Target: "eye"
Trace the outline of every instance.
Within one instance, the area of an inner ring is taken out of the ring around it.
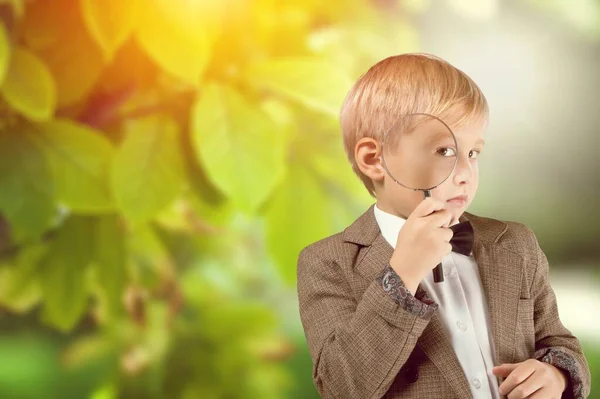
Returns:
[[[445,157],[455,156],[455,152],[453,148],[449,147],[444,147],[437,150],[437,153]]]
[[[472,150],[471,152],[470,150],[469,157],[471,157],[471,154],[475,153],[477,155],[472,158],[473,159],[478,159],[476,158],[480,155],[481,151],[477,150]]]

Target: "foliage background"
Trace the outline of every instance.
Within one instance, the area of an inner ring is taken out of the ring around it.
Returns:
[[[311,365],[298,315],[295,282],[296,255],[303,246],[343,229],[373,202],[351,171],[342,149],[337,116],[343,97],[355,79],[377,60],[410,50],[436,53],[467,72],[484,90],[492,108],[487,151],[480,159],[481,184],[471,212],[531,225],[549,258],[563,322],[582,340],[595,379],[600,373],[599,325],[588,312],[600,303],[596,288],[599,259],[600,216],[595,205],[600,190],[598,149],[598,114],[600,11],[600,1],[386,0],[225,0],[0,0],[0,360],[0,398],[317,398],[311,379]],[[594,386],[591,397],[600,397]]]

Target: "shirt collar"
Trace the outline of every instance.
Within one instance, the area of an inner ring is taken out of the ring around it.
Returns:
[[[406,219],[386,212],[382,210],[375,203],[374,210],[374,214],[378,225],[383,236],[388,243],[394,248],[396,247],[396,243],[399,232],[402,227],[406,221]]]

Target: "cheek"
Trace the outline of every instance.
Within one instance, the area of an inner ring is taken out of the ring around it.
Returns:
[[[475,192],[478,186],[479,176],[477,167],[476,169],[475,167],[473,173],[472,178],[472,184],[471,184],[473,192]]]

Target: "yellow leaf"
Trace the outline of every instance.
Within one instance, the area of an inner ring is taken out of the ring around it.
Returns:
[[[2,94],[7,102],[15,109],[30,119],[38,121],[46,120],[52,117],[54,113],[56,104],[56,90],[52,76],[45,64],[35,55],[23,47],[16,47],[13,52],[7,73],[1,89]]]
[[[286,58],[266,60],[250,65],[244,74],[249,82],[259,88],[268,90],[285,97],[289,98],[313,109],[337,117],[345,95],[352,85],[352,81],[347,75],[331,64],[315,58],[301,57],[286,57]]]
[[[37,1],[28,6],[21,25],[24,40],[28,47],[45,62],[54,77],[57,89],[57,106],[62,107],[72,105],[85,98],[96,82],[103,68],[104,59],[101,50],[86,31],[79,8],[78,3],[67,0],[54,0],[52,1]]]
[[[12,5],[15,15],[20,18],[24,13],[25,6],[24,1],[25,0],[0,0],[0,4],[4,4],[8,3]]]
[[[115,51],[122,45],[129,35],[134,25],[134,20],[137,10],[137,1],[133,0],[121,1],[123,0],[81,0],[81,4],[84,21],[89,32],[94,39],[101,47],[107,60],[112,60]]]
[[[210,58],[212,45],[219,28],[218,23],[220,10],[214,7],[210,8],[202,2],[178,2],[174,3],[170,0],[149,0],[140,11],[140,17],[137,29],[137,36],[142,46],[152,59],[169,73],[183,80],[193,84],[199,84]]]
[[[114,54],[111,63],[103,70],[96,87],[99,93],[112,93],[123,90],[130,87],[134,87],[141,92],[146,88],[154,84],[157,70],[156,66],[134,40],[127,40]]]
[[[8,67],[10,56],[10,45],[7,33],[5,28],[3,24],[0,24],[0,82],[3,82]]]

